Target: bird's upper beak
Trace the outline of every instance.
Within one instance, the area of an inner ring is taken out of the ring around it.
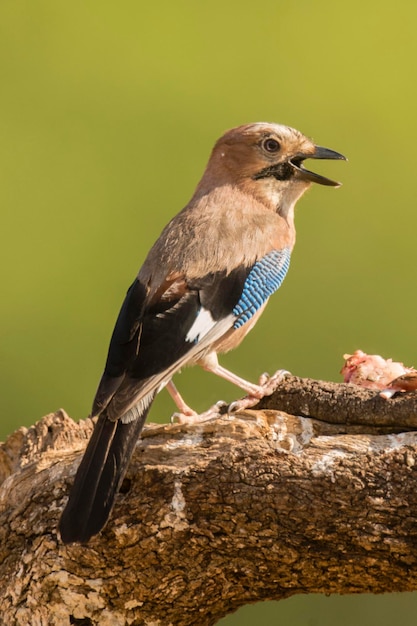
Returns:
[[[337,187],[341,185],[341,183],[330,179],[310,171],[303,167],[303,161],[308,158],[318,159],[341,160],[346,160],[346,157],[336,151],[320,146],[315,146],[315,152],[308,154],[299,154],[289,160],[290,165],[296,170],[299,178],[324,185]]]

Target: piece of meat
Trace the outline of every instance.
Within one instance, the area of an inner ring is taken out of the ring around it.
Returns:
[[[393,361],[392,359],[385,359],[379,355],[369,355],[360,350],[356,350],[353,354],[344,354],[345,362],[340,373],[343,375],[344,382],[358,385],[362,387],[381,391],[380,395],[387,399],[391,397],[398,391],[411,391],[417,389],[417,370],[411,367],[407,367],[402,363]]]

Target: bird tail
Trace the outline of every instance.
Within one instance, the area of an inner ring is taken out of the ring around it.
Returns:
[[[133,420],[123,423],[122,419],[111,421],[104,411],[99,417],[76,475],[69,499],[60,520],[59,527],[61,538],[64,543],[78,542],[84,543],[101,530],[107,521],[112,509],[115,497],[121,485],[136,443],[150,408],[151,401],[148,406],[141,411]]]

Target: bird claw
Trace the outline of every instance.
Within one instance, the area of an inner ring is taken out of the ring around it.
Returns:
[[[229,405],[225,402],[220,400],[211,407],[206,411],[200,414],[193,411],[191,414],[186,414],[179,412],[174,413],[171,417],[171,423],[176,423],[189,425],[201,423],[205,422],[210,420],[219,418],[222,414],[221,409]]]
[[[266,383],[267,384],[271,377],[268,372],[265,372],[261,374],[259,378],[259,386],[263,387]]]
[[[189,412],[176,412],[171,417],[171,423],[190,424],[202,423],[221,416],[223,407],[227,407],[227,413],[231,415],[253,407],[264,397],[271,395],[286,376],[290,375],[289,371],[282,369],[276,372],[271,376],[267,373],[263,373],[259,379],[259,385],[250,385],[251,393],[239,400],[237,400],[228,405],[223,401],[219,401],[208,410],[200,414],[190,409]]]
[[[259,385],[262,391],[262,394],[259,399],[272,394],[277,388],[284,378],[291,375],[290,371],[283,369],[278,370],[271,376],[267,373],[263,373],[260,377],[259,381]]]
[[[249,408],[251,408],[259,402],[260,398],[253,396],[248,395],[241,399],[233,402],[229,405],[228,410],[228,414],[235,414]]]
[[[271,395],[286,376],[291,375],[289,371],[282,369],[276,372],[271,376],[267,373],[262,374],[259,379],[259,385],[256,393],[250,394],[239,400],[234,401],[229,405],[228,410],[229,414],[233,414],[252,407],[256,405],[263,397]]]

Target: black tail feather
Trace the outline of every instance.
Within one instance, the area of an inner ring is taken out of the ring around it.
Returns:
[[[137,440],[142,429],[150,406],[148,406],[141,415],[128,423],[124,423],[120,420],[114,421],[109,420],[104,412],[100,415],[77,472],[68,502],[63,512],[59,526],[61,536],[63,543],[79,542],[84,543],[103,528],[110,514],[116,496],[126,471]]]

